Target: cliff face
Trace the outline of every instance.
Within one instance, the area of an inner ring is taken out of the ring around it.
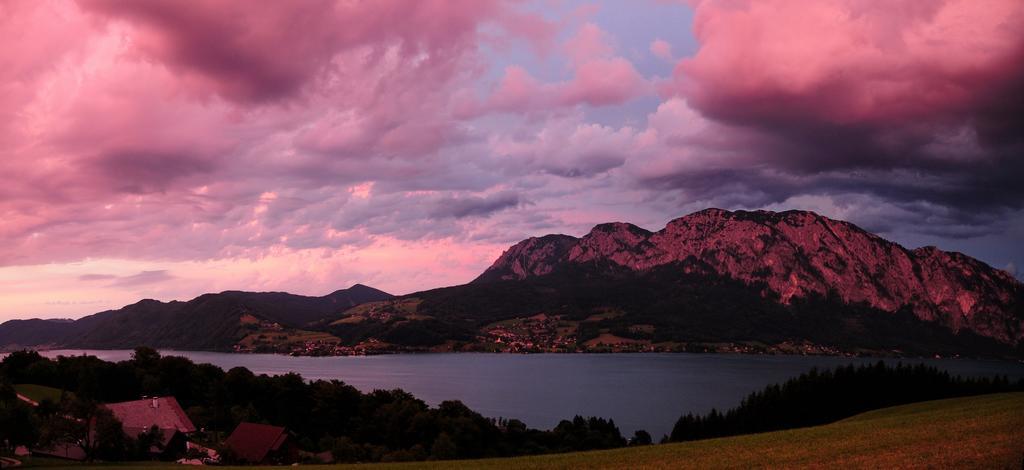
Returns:
[[[548,274],[559,267],[573,264],[608,264],[638,272],[673,264],[688,273],[708,272],[752,284],[763,284],[784,303],[811,295],[834,296],[849,304],[865,304],[884,311],[911,310],[918,318],[939,323],[955,331],[966,329],[1011,345],[1021,341],[1024,328],[1024,286],[1010,275],[960,253],[945,252],[932,247],[910,250],[867,232],[854,225],[803,211],[774,212],[709,209],[673,220],[662,230],[653,233],[627,223],[601,224],[579,239],[563,235],[529,239],[510,248],[475,282],[518,279]]]
[[[564,260],[568,250],[578,242],[577,238],[566,235],[548,235],[541,237],[532,237],[516,244],[504,252],[495,263],[473,282],[482,282],[515,279],[523,279],[530,276],[536,276],[548,274],[556,266]]]

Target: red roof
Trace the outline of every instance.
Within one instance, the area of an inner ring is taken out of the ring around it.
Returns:
[[[196,432],[196,428],[174,397],[159,397],[119,403],[113,403],[105,405],[119,419],[126,430],[140,428],[146,430],[155,425],[162,430],[174,430],[184,433]]]
[[[285,428],[270,425],[242,422],[225,441],[225,445],[230,449],[241,459],[251,463],[261,463],[270,452],[280,449],[287,439],[288,435]]]

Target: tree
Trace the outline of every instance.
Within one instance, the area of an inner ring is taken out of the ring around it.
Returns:
[[[647,431],[643,430],[636,430],[633,437],[629,440],[629,445],[650,445],[653,441],[651,435]]]
[[[438,460],[449,460],[455,458],[457,455],[457,449],[455,443],[447,433],[441,432],[435,439],[431,447],[431,458]]]
[[[45,446],[58,445],[76,445],[82,449],[88,462],[98,458],[105,460],[118,460],[124,458],[129,448],[129,440],[123,431],[122,423],[116,418],[110,410],[91,400],[76,398],[64,401],[60,412],[52,414],[45,422],[40,443]]]
[[[81,403],[88,402],[95,404],[95,400],[99,399],[102,392],[98,372],[95,367],[87,366],[80,370],[78,378],[78,387],[75,392],[78,397],[85,401]]]
[[[709,414],[701,416],[690,414],[680,417],[671,433],[670,441],[682,441],[794,428],[828,423],[869,410],[919,401],[953,397],[1024,389],[1024,380],[1012,385],[1006,377],[984,378],[971,378],[951,377],[949,373],[923,364],[890,366],[880,362],[859,366],[849,365],[830,370],[813,370],[782,383],[768,386],[747,396],[738,407],[722,412],[713,409]]]
[[[130,447],[130,439],[124,434],[122,424],[113,414],[110,410],[104,407],[97,407],[93,420],[94,435],[87,440],[89,446],[85,448],[88,459],[119,460],[124,459]]]
[[[137,367],[148,370],[154,368],[158,363],[161,357],[158,351],[149,347],[142,346],[135,348],[131,359]]]
[[[3,376],[14,383],[20,383],[25,377],[28,368],[33,364],[40,361],[46,361],[47,359],[41,356],[38,352],[30,350],[14,351],[6,356],[0,364],[0,370]]]
[[[361,456],[360,447],[347,437],[342,437],[335,440],[331,448],[331,453],[334,459],[338,463],[344,463],[357,462]]]

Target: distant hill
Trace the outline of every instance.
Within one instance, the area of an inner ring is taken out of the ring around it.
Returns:
[[[36,346],[109,349],[128,348],[143,345],[160,348],[207,350],[227,350],[262,324],[277,324],[275,331],[300,330],[308,324],[329,317],[337,316],[342,311],[365,302],[387,300],[394,296],[376,289],[358,284],[321,297],[300,296],[281,292],[251,292],[229,291],[216,294],[205,294],[189,301],[162,302],[149,299],[115,310],[104,311],[75,321],[34,320],[13,320],[0,324],[0,345],[7,349]]]
[[[75,325],[73,320],[59,320],[28,319],[24,320],[11,320],[0,324],[0,351],[16,349],[23,347],[50,346],[55,345],[75,331]]]

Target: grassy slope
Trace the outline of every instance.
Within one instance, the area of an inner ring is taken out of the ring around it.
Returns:
[[[794,430],[683,443],[603,451],[488,460],[347,466],[341,468],[374,470],[397,469],[407,470],[460,468],[485,469],[512,468],[535,469],[617,468],[643,469],[680,468],[822,467],[835,468],[1020,468],[1024,454],[1024,393],[1011,393],[926,402],[873,411],[828,425]]]
[[[39,402],[47,398],[51,399],[55,403],[60,401],[62,391],[59,389],[41,385],[29,384],[17,384],[13,386],[18,393],[26,397]]]

